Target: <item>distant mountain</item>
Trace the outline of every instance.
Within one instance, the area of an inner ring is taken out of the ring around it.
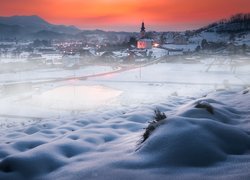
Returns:
[[[25,29],[18,25],[11,25],[1,24],[0,22],[0,38],[2,38],[14,36],[19,36],[25,34]]]
[[[38,16],[35,15],[31,16],[18,16],[4,17],[0,17],[0,39],[4,39],[8,38],[15,39],[58,39],[80,39],[85,40],[92,43],[120,43],[128,40],[131,35],[135,36],[135,33],[123,32],[117,32],[98,30],[81,30],[73,26],[57,25],[52,24],[46,21]]]
[[[49,40],[53,39],[62,40],[69,39],[82,40],[89,43],[96,44],[106,44],[108,43],[113,44],[122,43],[128,40],[131,35],[135,35],[134,33],[124,32],[116,32],[97,30],[80,30],[73,26],[55,25],[49,23],[41,18],[37,16],[14,16],[10,17],[0,17],[0,39],[31,39],[29,40],[40,39]]]
[[[17,25],[25,27],[39,28],[41,29],[48,28],[52,25],[50,24],[38,16],[34,16],[36,15],[32,16],[18,16],[4,17],[0,17],[0,23],[8,25]]]
[[[2,35],[3,36],[5,37],[14,36],[18,38],[25,37],[29,37],[32,33],[33,35],[41,31],[48,31],[56,33],[62,33],[69,34],[73,35],[81,32],[81,30],[73,26],[58,25],[54,25],[50,23],[49,23],[38,16],[33,15],[35,16],[18,16],[4,17],[0,17],[0,33],[1,31],[0,39]]]
[[[39,31],[37,32],[32,34],[33,37],[37,39],[49,40],[52,39],[64,39],[62,38],[66,35],[65,34],[52,31],[42,30],[43,31]]]

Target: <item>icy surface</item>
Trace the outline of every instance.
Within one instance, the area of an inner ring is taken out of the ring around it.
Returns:
[[[225,91],[214,92],[203,98],[188,98],[174,97],[170,98],[163,103],[158,104],[141,106],[136,108],[122,108],[101,113],[88,113],[84,115],[77,115],[73,118],[63,118],[57,121],[53,119],[20,128],[15,128],[1,131],[0,143],[0,179],[117,179],[201,179],[249,179],[250,157],[249,151],[250,147],[249,125],[250,111],[250,94],[248,89],[239,92]],[[148,121],[153,120],[155,108],[165,113],[167,117],[154,131],[144,143],[138,145]],[[209,112],[206,107],[213,108],[213,113]]]

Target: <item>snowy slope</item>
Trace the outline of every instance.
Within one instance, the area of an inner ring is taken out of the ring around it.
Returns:
[[[83,179],[149,179],[233,179],[249,179],[250,157],[250,138],[249,133],[250,103],[250,94],[249,89],[241,92],[222,91],[216,92],[200,99],[175,97],[167,99],[164,103],[139,107],[135,109],[123,108],[109,111],[98,114],[87,114],[69,119],[61,119],[60,121],[48,120],[18,129],[6,130],[1,131],[0,143],[0,179]],[[161,121],[145,142],[138,145],[148,121],[153,120],[156,107],[168,116]],[[205,106],[197,106],[201,103]]]
[[[204,31],[200,33],[195,35],[189,39],[190,42],[194,42],[199,43],[204,39],[205,39],[210,42],[228,42],[229,40],[230,35],[226,33],[222,34],[220,34],[216,32],[210,32]]]

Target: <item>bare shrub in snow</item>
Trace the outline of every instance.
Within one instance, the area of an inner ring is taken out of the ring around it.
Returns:
[[[246,94],[249,93],[249,89],[245,89],[242,93],[242,94]]]
[[[213,109],[212,105],[205,101],[201,101],[199,102],[198,102],[196,106],[195,107],[195,108],[199,108],[206,109],[209,113],[214,114],[214,107]]]
[[[154,110],[155,116],[154,115],[154,120],[149,122],[149,124],[145,129],[145,131],[142,136],[142,139],[139,144],[140,144],[147,140],[148,138],[152,133],[160,124],[160,121],[161,123],[164,119],[168,118],[167,117],[163,111],[162,113],[159,109],[155,109],[157,110]]]

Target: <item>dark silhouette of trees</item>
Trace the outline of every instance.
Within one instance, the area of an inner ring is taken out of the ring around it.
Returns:
[[[195,33],[199,33],[203,31],[213,32],[224,33],[224,32],[229,33],[233,33],[249,31],[250,29],[250,13],[245,13],[247,14],[241,13],[234,15],[227,19],[223,19],[214,23],[208,25],[204,27],[194,31]]]
[[[130,47],[132,45],[135,46],[136,46],[137,41],[135,37],[133,35],[132,38],[131,36],[128,43]]]

